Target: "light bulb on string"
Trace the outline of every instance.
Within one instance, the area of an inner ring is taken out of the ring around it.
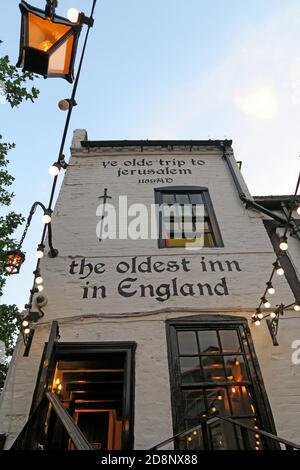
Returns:
[[[299,216],[300,214],[300,206],[299,204],[296,208],[296,211]]]
[[[298,303],[294,305],[294,309],[296,312],[300,312],[300,302],[298,305]]]
[[[271,295],[275,294],[275,290],[272,284],[272,282],[268,282],[267,285],[267,292]]]
[[[284,274],[284,270],[281,266],[277,260],[273,265],[277,274],[277,275],[282,276]]]
[[[71,108],[77,105],[76,101],[69,98],[63,98],[65,99],[61,99],[58,103],[58,106],[61,111],[67,111]]]
[[[276,313],[275,312],[271,312],[270,315],[271,319],[274,319],[276,317]]]
[[[49,171],[50,175],[54,177],[57,176],[58,176],[59,173],[61,168],[61,164],[59,162],[55,162],[49,169]]]
[[[29,323],[29,321],[27,320],[23,320],[22,325],[24,328],[28,327]]]
[[[44,251],[45,245],[43,244],[39,244],[36,252],[36,256],[39,260],[40,259],[44,256]]]
[[[264,316],[263,313],[259,313],[257,316],[258,319],[261,320],[265,317]]]
[[[263,304],[265,308],[270,308],[271,305],[269,301],[264,297],[261,298]]]
[[[79,19],[79,11],[75,8],[69,8],[67,12],[67,17],[69,21],[73,23],[77,23]]]
[[[288,248],[287,238],[288,237],[284,236],[280,238],[279,243],[279,247],[281,251],[286,251]]]
[[[50,166],[49,171],[50,175],[54,177],[58,176],[59,173],[62,168],[65,170],[68,166],[68,163],[64,161],[64,156],[63,154],[63,159],[59,161],[55,162]]]
[[[31,330],[29,329],[31,328],[25,328],[24,330],[24,334],[27,335],[29,334]]]
[[[260,326],[261,324],[260,320],[256,320],[258,321],[255,321],[255,324],[256,326]]]
[[[59,101],[58,106],[61,111],[65,111],[69,110],[70,106],[70,100],[68,99],[63,99]]]
[[[42,284],[38,284],[40,285],[37,285],[38,292],[42,292],[44,288]]]
[[[42,284],[43,280],[42,276],[37,276],[35,279],[36,284]]]
[[[45,224],[47,224],[51,222],[52,214],[52,210],[50,209],[46,209],[43,216],[42,217],[42,222]]]
[[[35,283],[38,285],[42,284],[43,280],[43,279],[39,270],[38,268],[35,272],[34,270],[35,278]]]

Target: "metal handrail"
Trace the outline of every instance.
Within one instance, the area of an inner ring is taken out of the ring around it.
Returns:
[[[169,438],[150,448],[149,450],[156,450],[172,442],[176,439],[183,437],[190,434],[194,431],[199,430],[199,427],[208,426],[212,423],[216,421],[221,420],[228,422],[233,425],[238,427],[243,431],[242,436],[244,440],[248,440],[244,433],[251,432],[272,440],[276,442],[285,446],[287,450],[300,450],[300,445],[279,437],[266,431],[259,429],[255,429],[245,424],[233,419],[216,415],[212,417],[201,418],[199,424],[189,429],[176,434]]]
[[[216,418],[230,423],[236,425],[249,431],[255,434],[258,434],[271,439],[290,448],[294,448],[295,449],[300,450],[300,445],[294,443],[283,438],[281,438],[275,435],[263,430],[257,429],[252,428],[252,427],[240,422],[227,417],[223,417],[218,415]]]
[[[11,447],[11,450],[32,450],[24,448],[24,440],[26,446],[26,437],[28,432],[30,432],[30,426],[34,427],[35,419],[38,419],[41,411],[46,403],[46,398],[52,407],[58,418],[61,422],[77,450],[94,450],[78,426],[74,422],[72,418],[64,408],[57,396],[51,392],[46,392],[43,398],[30,416],[27,422]],[[37,447],[41,443],[37,442]],[[40,448],[44,448],[41,445]]]
[[[58,417],[72,440],[77,450],[93,450],[93,448],[87,440],[82,432],[78,426],[74,422],[72,418],[69,413],[65,410],[57,396],[51,392],[46,392],[46,396],[51,404]]]

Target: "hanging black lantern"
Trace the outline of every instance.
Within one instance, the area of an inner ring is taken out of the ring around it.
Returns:
[[[25,259],[25,257],[24,253],[17,249],[7,252],[6,253],[6,261],[4,265],[4,270],[8,275],[18,274],[20,270],[20,268],[23,263]]]
[[[20,48],[19,56],[17,67],[21,67],[25,70],[44,76],[44,78],[55,77],[59,77],[67,79],[71,84],[73,80],[73,71],[78,41],[82,25],[79,15],[77,24],[72,23],[67,19],[56,15],[54,2],[48,2],[45,11],[34,7],[23,1],[19,5],[22,14],[21,25]]]

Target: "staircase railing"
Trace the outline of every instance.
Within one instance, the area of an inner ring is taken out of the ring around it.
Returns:
[[[94,450],[70,415],[65,409],[56,395],[51,392],[46,392],[42,400],[33,412],[12,446],[10,450],[44,450],[47,446],[47,435],[46,418],[49,411],[49,404],[66,431],[69,437],[72,441],[76,450]]]
[[[258,428],[250,426],[237,420],[217,415],[210,418],[201,418],[199,424],[175,435],[161,442],[150,449],[152,451],[160,449],[169,450],[173,449],[198,450],[232,450],[233,448],[237,450],[262,450],[266,449],[289,450],[300,450],[300,445],[280,437]],[[213,430],[221,421],[231,425],[235,435],[235,443],[234,447],[226,446],[223,440],[226,436],[219,433],[220,429],[214,438]]]

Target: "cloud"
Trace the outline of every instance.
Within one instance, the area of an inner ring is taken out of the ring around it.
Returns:
[[[279,115],[279,97],[276,90],[273,86],[269,84],[262,85],[256,86],[246,90],[240,91],[236,94],[234,101],[236,106],[241,112],[250,117],[263,120],[272,120]]]
[[[285,2],[282,6],[281,11],[259,26],[236,38],[236,44],[209,69],[198,71],[190,81],[185,81],[159,98],[159,102],[148,116],[148,121],[144,123],[149,138],[161,136],[177,139],[183,138],[190,139],[210,138],[214,139],[232,138],[236,158],[243,161],[243,174],[252,194],[293,194],[299,170],[300,94],[300,45],[299,40],[300,0],[289,3]]]

